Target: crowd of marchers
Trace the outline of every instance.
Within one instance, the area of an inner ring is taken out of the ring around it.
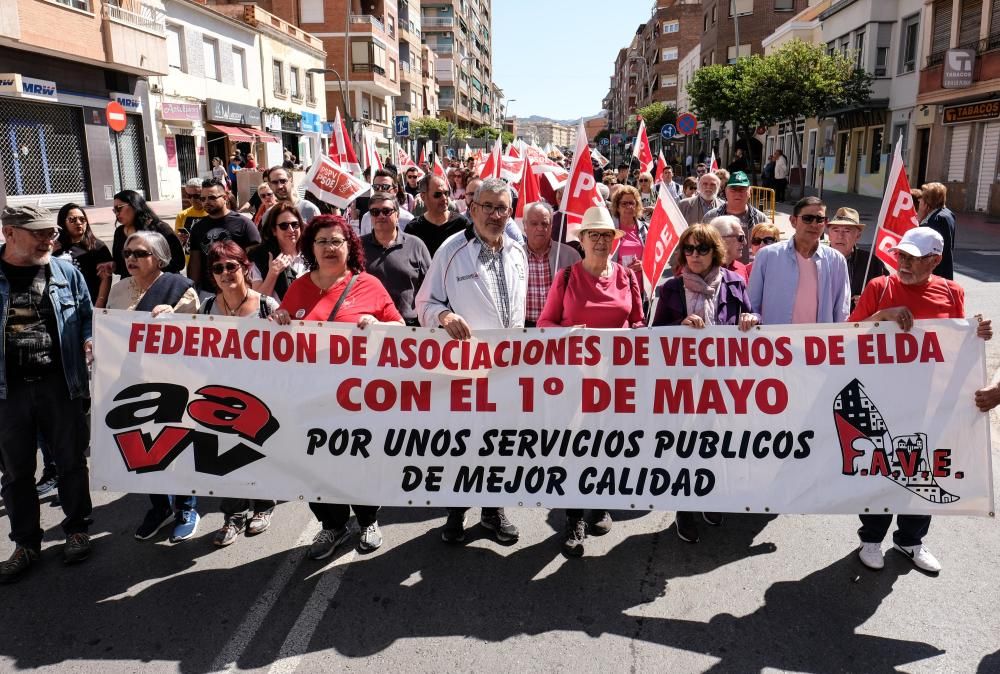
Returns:
[[[857,243],[865,226],[854,209],[842,208],[830,217],[822,200],[807,196],[794,205],[791,238],[749,203],[750,181],[744,170],[710,172],[704,164],[690,166],[691,177],[676,181],[669,167],[660,175],[594,169],[605,205],[590,208],[568,238],[558,191],[517,211],[518,193],[502,179],[481,179],[471,158],[464,164],[453,160],[444,177],[411,165],[399,175],[391,164],[367,176],[372,188],[342,213],[308,193],[301,197],[288,167],[271,168],[249,202],[238,204],[224,177],[190,181],[184,188],[190,204],[171,226],[160,219],[137,191],[126,190],[114,195],[116,226],[110,248],[94,235],[85,208],[69,202],[55,213],[27,206],[3,211],[0,256],[0,483],[14,551],[0,566],[0,583],[18,580],[41,559],[40,497],[56,489],[63,514],[63,561],[77,563],[91,556],[91,503],[88,467],[89,368],[94,358],[116,358],[116,353],[93,353],[92,318],[95,308],[163,314],[200,313],[294,326],[300,320],[346,323],[361,327],[388,324],[442,328],[451,339],[468,340],[479,330],[564,326],[622,329],[668,326],[730,325],[745,331],[757,325],[891,320],[906,332],[916,319],[965,317],[964,289],[951,278],[956,218],[946,206],[946,187],[933,182],[915,192],[922,226],[909,230],[895,247],[900,269],[892,274]],[[376,506],[312,502],[321,529],[308,549],[309,558],[322,560],[356,537],[349,520],[355,513],[360,550],[373,551],[384,543]],[[641,279],[649,216],[664,189],[688,221],[664,279],[649,298]],[[202,518],[194,494],[152,494],[146,510],[135,513],[135,539],[146,541],[165,534],[176,544],[195,536]],[[220,548],[270,529],[276,501],[223,498],[223,525],[210,538]],[[924,544],[931,517],[902,514],[897,516],[893,546],[923,570],[936,573],[941,564]],[[566,556],[582,556],[587,535],[608,535],[613,525],[609,511],[567,510],[561,545]],[[882,543],[892,525],[892,515],[861,515],[859,558],[870,569],[884,566]],[[503,508],[483,508],[478,523],[501,543],[515,542],[520,533]],[[723,526],[722,513],[678,512],[675,533],[686,542],[699,542],[699,525]],[[443,542],[459,546],[466,538],[467,508],[451,508],[439,532]],[[971,402],[985,412],[1000,404],[1000,375]],[[991,339],[991,322],[980,320],[977,335]]]

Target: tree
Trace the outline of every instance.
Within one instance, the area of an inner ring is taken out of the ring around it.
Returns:
[[[755,88],[759,93],[757,108],[760,122],[767,126],[780,122],[788,122],[793,129],[796,118],[822,117],[834,110],[848,107],[865,105],[870,100],[872,76],[856,66],[853,56],[839,53],[827,54],[825,48],[795,39],[779,48],[762,60],[762,66],[756,74]],[[788,157],[790,167],[801,159],[801,143],[797,134],[792,133],[792,157]]]
[[[442,138],[447,135],[449,123],[444,119],[429,117],[421,117],[411,119],[410,124],[410,138]]]
[[[479,138],[491,141],[496,140],[498,133],[498,129],[484,125],[477,128],[472,131],[471,136],[475,138]],[[509,144],[513,142],[514,138],[513,134],[504,130],[501,134],[502,143]]]
[[[661,128],[666,124],[673,124],[677,118],[677,109],[673,106],[669,106],[662,102],[655,102],[636,110],[636,114],[640,116],[645,120],[647,129],[647,134],[651,136],[659,134]],[[634,122],[636,126],[637,129],[637,122]]]

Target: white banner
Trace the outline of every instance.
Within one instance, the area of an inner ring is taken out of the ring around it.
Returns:
[[[988,417],[973,406],[974,391],[985,383],[984,345],[970,320],[919,321],[911,333],[900,333],[893,324],[779,326],[742,333],[731,327],[621,331],[573,329],[482,331],[471,341],[457,343],[439,331],[384,326],[362,330],[321,322],[284,327],[253,319],[173,315],[155,320],[136,312],[99,311],[95,317],[96,364],[92,447],[93,483],[105,489],[142,493],[181,493],[400,506],[523,506],[789,513],[911,513],[983,515],[993,512]]]

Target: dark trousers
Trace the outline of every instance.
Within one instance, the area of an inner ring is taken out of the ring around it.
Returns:
[[[7,398],[0,403],[0,489],[11,527],[10,537],[16,544],[35,549],[40,547],[43,535],[40,525],[39,501],[35,487],[38,447],[36,441],[40,432],[48,446],[58,472],[58,494],[65,517],[61,524],[64,534],[85,533],[88,529],[92,506],[89,489],[89,473],[85,453],[89,442],[82,399],[70,400],[63,372],[58,370],[44,377],[31,381],[8,381]]]
[[[249,509],[252,513],[273,511],[277,501],[269,500],[247,499],[228,497],[221,499],[220,508],[221,511],[227,518],[233,515],[246,513]]]
[[[930,526],[931,516],[925,515],[896,515],[897,528],[893,535],[893,542],[898,545],[906,547],[920,545]],[[892,523],[893,516],[889,514],[881,515],[859,515],[862,525],[858,531],[860,539],[863,543],[879,543],[883,541]]]
[[[494,507],[481,507],[481,515],[484,517],[491,515],[495,515],[499,512],[500,508]],[[454,513],[463,513],[463,514],[469,510],[469,508],[447,508],[447,511],[449,514]]]
[[[582,519],[585,513],[585,509],[567,509],[566,514],[568,519]],[[604,510],[591,510],[591,515],[595,520],[600,518],[606,511]]]
[[[780,202],[785,200],[786,191],[788,183],[788,179],[783,179],[779,180],[774,180],[774,185],[776,201]]]
[[[338,529],[344,527],[348,522],[352,508],[356,516],[359,527],[364,528],[377,521],[377,516],[380,506],[372,506],[324,503],[310,503],[309,508],[320,522],[323,529]]]

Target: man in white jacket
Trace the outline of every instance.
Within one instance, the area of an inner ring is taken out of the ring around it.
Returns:
[[[434,255],[430,268],[416,298],[416,308],[422,327],[442,327],[452,339],[469,340],[473,330],[519,328],[524,326],[528,271],[528,263],[524,249],[503,232],[512,208],[510,190],[501,179],[487,179],[476,189],[470,211],[474,226],[447,239]],[[507,518],[502,508],[482,507],[480,524],[491,532],[500,543],[516,541],[520,532]],[[449,508],[447,521],[440,534],[445,542],[459,544],[465,541],[466,508]]]

